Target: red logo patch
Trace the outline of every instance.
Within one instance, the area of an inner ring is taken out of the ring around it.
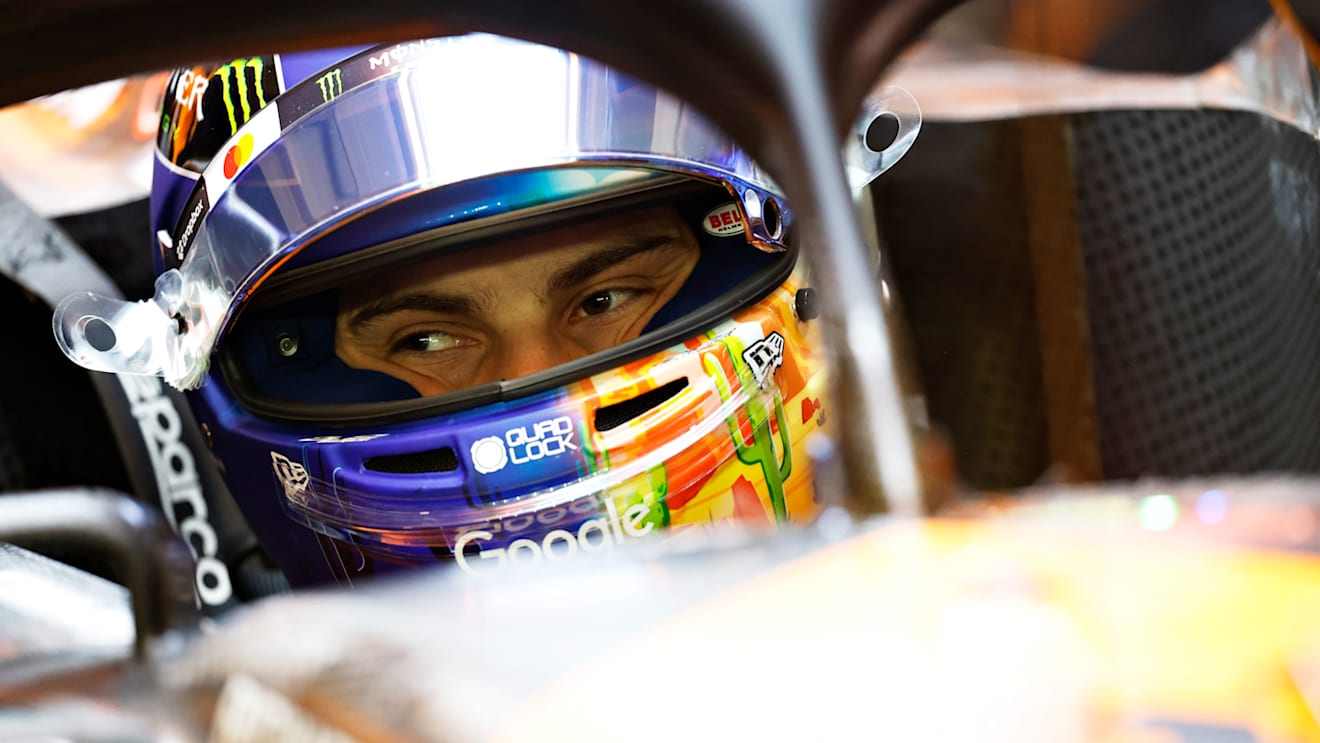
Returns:
[[[801,407],[802,423],[806,425],[816,413],[821,411],[821,404],[819,399],[803,398]]]
[[[241,168],[250,158],[253,146],[253,139],[251,134],[246,134],[226,152],[223,164],[223,172],[226,179],[232,179]]]
[[[740,212],[736,204],[732,202],[728,202],[709,211],[703,219],[702,224],[704,231],[715,236],[728,236],[744,233],[744,226]]]

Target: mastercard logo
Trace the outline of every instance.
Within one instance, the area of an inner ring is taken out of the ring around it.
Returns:
[[[245,134],[239,141],[228,150],[224,158],[223,171],[226,179],[232,179],[241,167],[245,165],[251,157],[253,146],[253,139],[251,134]]]

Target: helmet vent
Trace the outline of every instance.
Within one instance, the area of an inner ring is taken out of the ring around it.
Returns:
[[[366,459],[363,464],[364,468],[373,471],[394,474],[423,474],[455,471],[458,467],[458,457],[450,446],[436,449],[399,455],[378,456]]]
[[[687,377],[682,377],[625,401],[598,408],[595,415],[595,427],[597,431],[608,431],[632,420],[657,407],[675,396],[689,385]]]

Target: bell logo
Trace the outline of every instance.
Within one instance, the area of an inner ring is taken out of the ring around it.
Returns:
[[[744,227],[741,215],[736,204],[732,202],[728,202],[709,211],[702,220],[703,229],[710,235],[724,237],[744,233]]]

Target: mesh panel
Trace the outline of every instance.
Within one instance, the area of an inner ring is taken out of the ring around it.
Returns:
[[[1110,477],[1259,471],[1277,469],[1313,471],[1320,467],[1320,220],[1320,158],[1315,141],[1301,132],[1248,113],[1167,111],[1094,114],[1077,117],[1075,142],[1081,229],[1086,255],[1104,469]]]
[[[597,431],[609,431],[632,420],[657,407],[675,396],[688,386],[689,380],[685,377],[671,382],[627,400],[600,408],[595,413],[595,427]]]
[[[1320,151],[1308,135],[1249,113],[1167,111],[1100,113],[1015,121],[925,125],[920,142],[900,165],[876,183],[875,201],[898,292],[905,305],[932,419],[950,431],[964,480],[980,489],[1028,485],[1063,459],[1073,474],[1113,478],[1320,469]]]
[[[459,467],[456,453],[452,448],[444,447],[437,449],[398,455],[379,456],[366,459],[363,464],[364,468],[372,471],[396,474],[422,474],[454,471]]]

